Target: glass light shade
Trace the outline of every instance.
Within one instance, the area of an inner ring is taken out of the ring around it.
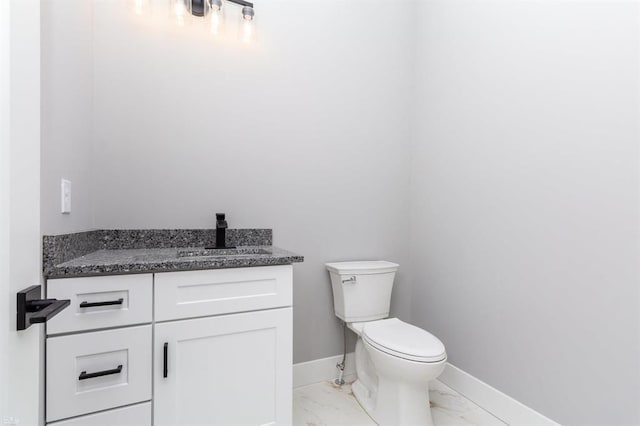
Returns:
[[[176,23],[180,28],[190,23],[191,17],[191,0],[170,0],[170,13],[171,17]]]
[[[214,37],[218,37],[223,32],[224,20],[224,9],[216,7],[222,5],[221,0],[217,6],[214,0],[204,0],[204,2],[197,5],[194,3],[199,0],[191,0],[194,14],[193,20],[197,25],[198,28],[202,28],[203,31]]]
[[[224,14],[224,10],[218,10],[212,9],[207,17],[206,21],[206,26],[209,33],[214,37],[220,37],[224,32],[224,25],[225,19]]]
[[[239,35],[240,41],[246,44],[254,44],[256,41],[256,23],[254,19],[250,20],[245,19],[242,15],[239,20]]]
[[[142,16],[147,16],[151,14],[151,0],[129,0],[131,10],[135,15]]]

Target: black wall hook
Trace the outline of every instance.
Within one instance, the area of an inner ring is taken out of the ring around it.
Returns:
[[[37,323],[44,323],[56,315],[65,308],[70,305],[70,300],[44,299],[41,298],[41,285],[35,285],[22,290],[17,293],[17,329],[18,331],[27,329],[30,325]]]

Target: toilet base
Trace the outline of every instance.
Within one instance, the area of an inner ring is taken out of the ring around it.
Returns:
[[[358,402],[371,418],[380,426],[434,426],[430,406],[428,386],[408,386],[403,384],[399,385],[381,379],[376,394],[372,394],[358,379],[352,385],[352,391]]]

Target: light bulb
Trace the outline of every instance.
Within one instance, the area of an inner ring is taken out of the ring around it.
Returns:
[[[222,7],[222,0],[211,0],[210,2],[210,6],[213,12],[220,11]]]

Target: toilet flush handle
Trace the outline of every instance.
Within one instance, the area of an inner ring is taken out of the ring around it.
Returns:
[[[342,279],[342,282],[343,284],[348,283],[356,283],[356,276],[351,276],[350,278],[346,279]]]

